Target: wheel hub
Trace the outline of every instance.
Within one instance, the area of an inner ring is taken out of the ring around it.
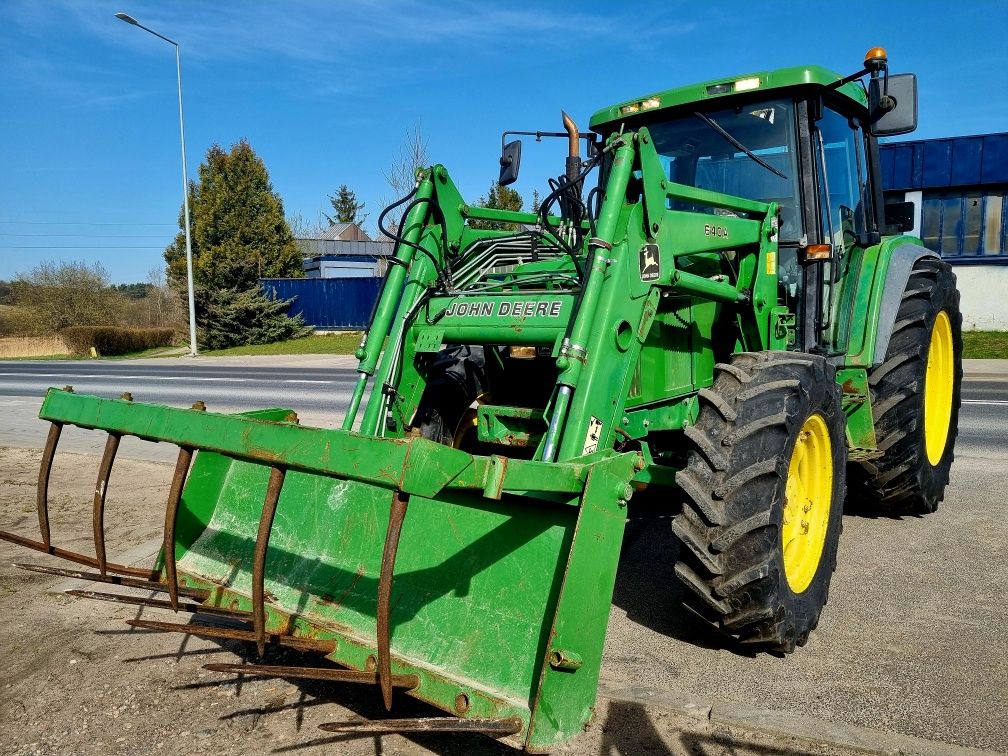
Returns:
[[[929,463],[933,466],[938,465],[944,453],[951,419],[952,399],[954,379],[954,361],[951,324],[947,313],[943,310],[937,314],[931,334],[925,376],[924,407],[924,435],[926,452]]]
[[[781,539],[785,574],[790,588],[795,593],[802,593],[811,583],[817,571],[823,550],[832,502],[833,478],[833,463],[831,443],[827,424],[819,413],[808,416],[798,433],[790,461],[785,491]]]

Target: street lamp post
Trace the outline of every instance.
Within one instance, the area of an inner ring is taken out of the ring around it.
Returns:
[[[177,70],[179,118],[181,146],[183,194],[187,269],[190,345],[190,356],[196,357],[197,353],[192,251],[190,225],[190,211],[188,197],[188,185],[184,127],[180,57],[180,48],[178,43],[141,24],[134,18],[123,12],[115,13],[115,16],[126,23],[136,26],[169,43],[175,47]]]

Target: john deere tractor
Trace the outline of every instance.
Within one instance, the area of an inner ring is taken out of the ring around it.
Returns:
[[[887,516],[934,511],[948,483],[960,402],[961,324],[955,278],[948,265],[908,235],[914,208],[884,203],[876,138],[912,131],[916,123],[916,79],[888,73],[885,51],[876,47],[852,76],[810,66],[755,73],[653,93],[597,111],[586,134],[564,116],[568,157],[535,213],[512,212],[469,205],[440,164],[418,171],[415,189],[381,215],[396,246],[368,333],[357,352],[359,377],[341,430],[303,427],[288,409],[229,415],[49,389],[39,416],[52,424],[38,481],[39,541],[5,532],[3,538],[91,567],[83,572],[34,564],[26,568],[165,592],[167,600],[91,592],[86,595],[196,614],[188,624],[138,618],[133,626],[205,636],[316,651],[338,666],[210,665],[214,671],[375,684],[389,708],[397,690],[428,702],[449,716],[328,723],[331,731],[477,730],[538,753],[570,740],[591,720],[628,501],[643,488],[669,513],[681,545],[675,570],[700,612],[744,643],[784,653],[803,645],[819,620],[836,560],[844,500]],[[106,559],[103,501],[121,436],[178,444],[180,453],[167,503],[162,557],[148,569]],[[62,426],[69,424],[108,433],[93,504],[94,557],[58,548],[50,537],[47,497],[49,474]],[[503,143],[500,184],[517,180],[521,140]],[[210,611],[227,624],[199,621]]]

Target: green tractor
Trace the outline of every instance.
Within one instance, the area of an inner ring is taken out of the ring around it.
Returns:
[[[367,335],[357,352],[360,375],[341,431],[306,427],[283,408],[231,415],[86,396],[50,388],[39,416],[52,424],[39,478],[40,541],[4,532],[3,538],[94,568],[89,573],[29,564],[27,568],[166,592],[167,600],[90,592],[86,595],[194,613],[189,623],[131,619],[133,626],[219,638],[314,651],[335,663],[304,668],[256,663],[210,665],[215,671],[374,684],[390,708],[397,690],[428,702],[449,716],[329,723],[323,730],[360,732],[479,731],[537,753],[571,740],[591,721],[628,501],[643,488],[669,514],[682,547],[675,569],[699,612],[748,645],[783,653],[803,644],[819,620],[836,560],[844,500],[889,516],[934,511],[948,483],[960,403],[961,325],[955,276],[937,256],[906,235],[908,208],[882,199],[876,138],[914,130],[917,80],[911,75],[889,75],[884,51],[876,47],[856,74],[843,77],[818,67],[783,69],[677,88],[605,108],[594,115],[585,134],[565,115],[566,164],[534,214],[468,205],[441,165],[419,170],[413,191],[383,213],[396,249]],[[115,564],[104,553],[104,498],[118,442],[124,434],[180,446],[166,512],[163,553],[151,568]],[[62,427],[67,423],[109,434],[93,507],[94,557],[53,546],[47,511],[49,473]],[[503,144],[500,184],[517,179],[522,142]]]

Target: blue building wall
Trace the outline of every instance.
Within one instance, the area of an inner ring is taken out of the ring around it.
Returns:
[[[914,232],[919,235],[925,245],[956,264],[1008,265],[1008,133],[1000,133],[880,144],[880,160],[884,191],[888,201],[913,200],[916,212]]]
[[[363,329],[367,327],[374,303],[378,296],[382,278],[304,278],[284,279],[261,279],[260,283],[269,296],[279,299],[295,298],[288,311],[293,317],[301,313],[306,323],[318,329]]]
[[[1008,133],[1003,133],[880,144],[880,161],[884,190],[920,190],[1008,183]]]

